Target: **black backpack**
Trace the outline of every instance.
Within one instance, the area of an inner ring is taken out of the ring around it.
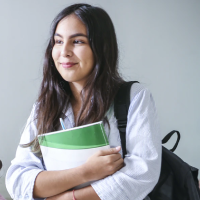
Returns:
[[[166,143],[170,139],[173,134],[177,133],[178,138],[173,148],[169,150],[162,146],[162,156],[161,171],[158,183],[156,185],[148,196],[153,200],[200,200],[200,192],[198,184],[198,169],[191,166],[186,163],[176,155],[172,152],[176,149],[180,139],[180,133],[177,131],[172,131],[163,138],[162,144]],[[125,82],[120,88],[115,98],[114,103],[114,108],[115,116],[117,120],[121,139],[123,154],[124,159],[127,152],[126,151],[126,134],[127,116],[130,103],[130,89],[132,84],[137,81],[133,81],[131,82]]]

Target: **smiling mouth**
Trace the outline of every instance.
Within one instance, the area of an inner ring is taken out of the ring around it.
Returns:
[[[59,63],[61,64],[63,68],[70,68],[79,63],[73,63],[67,62],[69,63]]]

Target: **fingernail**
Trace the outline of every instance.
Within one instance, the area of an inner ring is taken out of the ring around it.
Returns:
[[[120,148],[122,147],[118,146],[116,148],[117,151],[121,149]]]

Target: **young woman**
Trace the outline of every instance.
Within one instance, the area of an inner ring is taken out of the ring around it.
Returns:
[[[150,93],[145,87],[140,84],[134,84],[131,89],[131,104],[129,109],[126,135],[127,141],[127,154],[124,160],[122,158],[121,142],[113,109],[113,101],[119,87],[124,82],[118,73],[117,65],[118,57],[118,50],[115,32],[111,19],[103,9],[85,4],[76,4],[66,8],[57,15],[53,22],[52,27],[50,40],[46,50],[44,64],[43,79],[38,99],[34,106],[24,131],[21,138],[20,144],[17,150],[16,156],[8,170],[6,180],[7,188],[11,196],[15,199],[33,199],[46,198],[49,200],[70,200],[74,199],[79,200],[96,200],[100,199],[105,200],[124,200],[132,199],[136,200],[149,199],[147,195],[154,187],[158,180],[160,170],[161,156],[161,142],[154,102]],[[85,164],[72,169],[56,171],[46,171],[36,136],[61,129],[59,121],[59,117],[62,117],[67,128],[78,126],[103,120],[106,133],[109,139],[110,149],[98,152],[90,157]],[[94,181],[91,185],[71,192],[72,188],[88,181]]]

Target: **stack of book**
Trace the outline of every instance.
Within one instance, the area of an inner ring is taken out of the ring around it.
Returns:
[[[89,157],[99,150],[106,149],[110,148],[107,136],[104,129],[102,121],[90,124],[69,129],[48,133],[38,136],[39,141],[41,150],[46,168],[48,171],[53,170],[59,170],[70,169],[81,165],[85,163]],[[92,182],[84,184],[79,186],[75,187],[77,189],[88,185]]]

